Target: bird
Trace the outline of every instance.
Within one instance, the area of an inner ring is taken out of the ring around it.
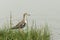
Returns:
[[[23,14],[23,19],[15,26],[10,29],[19,29],[20,27],[20,29],[24,28],[27,23],[26,16],[30,16],[30,14],[26,13]]]

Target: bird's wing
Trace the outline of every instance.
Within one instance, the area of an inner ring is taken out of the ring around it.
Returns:
[[[20,27],[21,23],[20,21],[17,25],[10,29],[18,29]]]
[[[18,24],[11,29],[14,29],[23,28],[24,27],[26,23],[23,21],[19,22]]]
[[[23,28],[24,27],[26,23],[23,21],[19,22],[16,26],[17,27]]]

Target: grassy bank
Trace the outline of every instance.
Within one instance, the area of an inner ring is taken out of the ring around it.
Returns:
[[[19,29],[15,30],[9,29],[5,30],[4,28],[4,30],[0,30],[0,40],[50,40],[50,33],[47,27],[47,26],[43,28],[36,30],[38,29],[31,28],[31,30],[29,32],[28,29],[24,31],[20,31]],[[28,32],[25,32],[26,31]]]

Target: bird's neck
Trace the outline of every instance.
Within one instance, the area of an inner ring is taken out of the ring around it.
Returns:
[[[27,19],[26,16],[23,16],[23,21],[24,19],[25,23],[27,23]]]

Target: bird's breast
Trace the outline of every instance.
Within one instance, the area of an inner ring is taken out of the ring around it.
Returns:
[[[27,23],[26,19],[25,22],[26,23]]]

